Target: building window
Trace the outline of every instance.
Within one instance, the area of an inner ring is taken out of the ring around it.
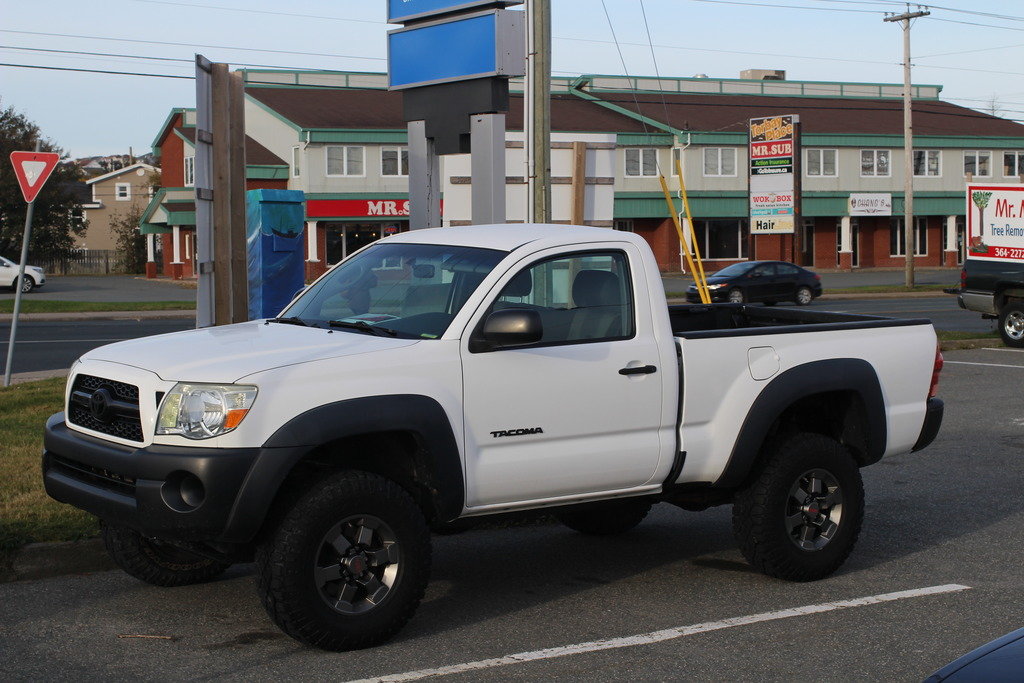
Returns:
[[[861,150],[861,177],[886,177],[890,176],[890,150]]]
[[[1003,174],[1007,177],[1015,177],[1024,174],[1024,153],[1016,152],[1008,152],[1003,154],[1004,164],[1004,169]]]
[[[194,186],[194,164],[195,156],[186,156],[184,159],[184,186],[189,187]]]
[[[703,175],[706,177],[736,177],[736,150],[733,148],[719,148],[709,147],[703,149]]]
[[[722,220],[698,220],[694,222],[698,245],[703,259],[741,259],[747,257],[747,224],[745,219],[724,219]]]
[[[806,175],[816,177],[837,177],[837,149],[808,149],[806,155]]]
[[[905,242],[904,217],[890,217],[890,256],[905,256]],[[927,217],[915,217],[914,233],[915,256],[927,256]]]
[[[408,157],[408,149],[405,147],[381,147],[381,174],[384,176],[409,176]]]
[[[991,175],[991,151],[984,151],[969,150],[964,152],[964,176],[968,175],[980,177],[987,177]]]
[[[327,146],[326,155],[327,176],[364,176],[364,171],[363,159],[364,155],[364,148],[360,146]]]
[[[917,177],[941,177],[941,152],[938,150],[913,150],[913,175]]]
[[[657,149],[653,148],[625,148],[625,175],[628,177],[654,177],[658,175],[657,153]]]
[[[130,183],[115,183],[115,199],[118,201],[126,201],[131,199],[131,187]]]
[[[632,219],[618,219],[614,221],[614,229],[619,231],[630,232],[634,232],[634,224]]]
[[[291,161],[292,169],[292,177],[300,177],[301,173],[301,148],[295,145],[292,149],[292,157]]]

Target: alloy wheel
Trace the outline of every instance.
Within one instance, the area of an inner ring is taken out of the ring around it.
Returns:
[[[790,490],[786,508],[785,525],[790,540],[799,548],[806,551],[816,551],[822,549],[833,539],[839,528],[843,512],[843,495],[837,479],[832,473],[823,469],[814,469],[806,472],[797,478]]]
[[[1019,311],[1011,311],[1005,317],[1003,325],[1006,336],[1016,341],[1024,340],[1024,314]]]
[[[334,610],[344,614],[362,614],[376,608],[388,597],[398,578],[401,554],[396,534],[389,525],[378,518],[366,514],[347,518],[330,529],[321,540],[314,570],[314,579],[322,599]]]

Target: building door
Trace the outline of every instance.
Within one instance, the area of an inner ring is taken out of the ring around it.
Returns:
[[[801,249],[802,255],[799,265],[814,267],[814,235],[815,221],[812,217],[803,221],[803,228],[801,236],[802,242]]]
[[[963,263],[966,257],[966,230],[964,221],[961,219],[957,219],[956,224],[956,249],[958,257],[957,265],[959,265]]]
[[[851,250],[852,248],[851,263],[852,267],[859,267],[859,221],[855,218],[851,220]]]

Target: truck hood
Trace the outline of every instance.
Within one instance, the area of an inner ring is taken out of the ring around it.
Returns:
[[[153,372],[166,381],[230,383],[253,373],[285,366],[404,347],[419,342],[414,339],[383,338],[349,330],[328,330],[292,325],[255,321],[239,324],[146,337],[102,346],[83,355],[82,361],[99,360],[137,367]]]

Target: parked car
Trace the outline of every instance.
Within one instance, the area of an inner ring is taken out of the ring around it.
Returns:
[[[799,305],[807,305],[822,294],[820,276],[795,264],[779,261],[753,261],[730,265],[710,275],[707,279],[712,302],[727,302],[734,303],[757,302],[773,305],[779,301],[793,301]],[[686,296],[688,303],[700,303],[700,297],[695,285],[691,285]]]
[[[19,264],[0,256],[0,286],[5,286],[13,291],[18,278]],[[39,267],[26,265],[24,276],[21,287],[23,293],[28,293],[34,288],[42,286],[45,282],[45,275],[43,270]]]
[[[1024,628],[1010,632],[956,659],[931,675],[924,683],[938,683],[944,681],[1020,681],[1024,670]]]

